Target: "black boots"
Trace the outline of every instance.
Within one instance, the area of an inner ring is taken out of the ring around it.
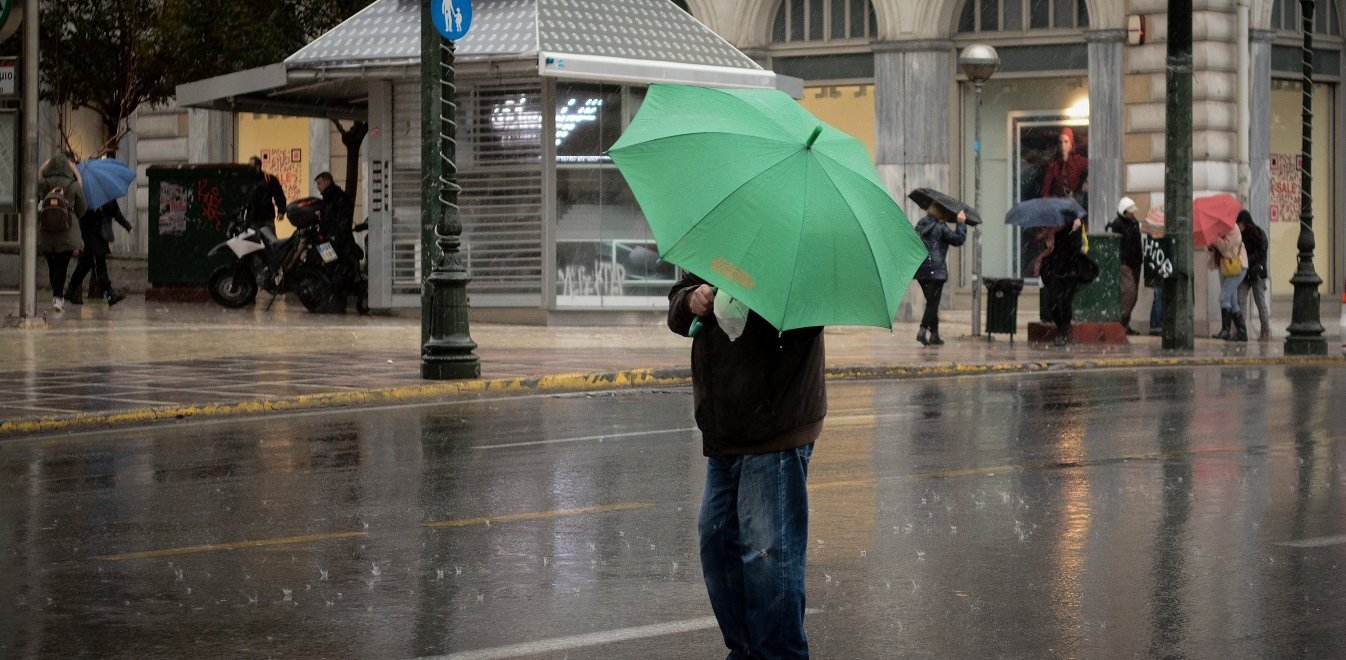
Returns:
[[[125,295],[109,290],[106,292],[106,300],[109,307],[110,307],[125,299]]]
[[[1230,333],[1233,315],[1229,310],[1221,308],[1222,323],[1220,332],[1212,336],[1212,338],[1227,340],[1231,340],[1231,335]]]
[[[943,345],[944,341],[940,337],[937,329],[929,329],[925,326],[921,326],[916,337],[917,341],[923,345]]]
[[[1233,325],[1233,333],[1229,340],[1239,342],[1246,342],[1248,338],[1245,320],[1241,312],[1231,312],[1230,315]]]
[[[84,301],[79,290],[79,287],[67,286],[64,292],[64,298],[67,303],[78,305],[82,305]]]

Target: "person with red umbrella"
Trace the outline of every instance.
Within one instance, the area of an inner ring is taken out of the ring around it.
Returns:
[[[1221,331],[1212,338],[1234,341],[1247,341],[1247,334],[1238,299],[1238,290],[1247,272],[1249,264],[1248,254],[1243,242],[1239,229],[1235,227],[1216,239],[1208,248],[1210,256],[1209,268],[1220,272],[1221,287],[1220,304],[1222,316]]]

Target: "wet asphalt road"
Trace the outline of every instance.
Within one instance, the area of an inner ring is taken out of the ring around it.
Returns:
[[[704,467],[688,390],[522,398],[283,416],[3,441],[0,450],[0,657],[340,657],[723,658],[700,581],[694,525]],[[812,464],[807,626],[815,657],[1346,657],[1346,475],[1346,369],[1206,367],[830,385],[831,412]]]

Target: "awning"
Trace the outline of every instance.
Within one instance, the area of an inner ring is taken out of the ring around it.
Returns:
[[[802,95],[802,80],[769,72],[669,0],[476,0],[470,34],[455,43],[455,58],[465,78],[484,64],[508,66],[543,76],[629,84],[664,82],[740,87],[777,87],[797,98]],[[178,101],[181,106],[334,118],[364,117],[368,107],[366,80],[371,78],[408,79],[420,76],[420,3],[408,0],[378,0],[280,63],[177,86]]]

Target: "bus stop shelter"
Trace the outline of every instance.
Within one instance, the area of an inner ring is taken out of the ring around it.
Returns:
[[[605,153],[635,113],[649,83],[664,82],[730,87],[775,87],[800,98],[803,82],[766,70],[668,0],[476,0],[471,31],[456,45],[457,158],[464,255],[472,281],[469,286],[474,314],[517,321],[564,322],[567,316],[654,309],[666,303],[665,292],[678,273],[658,260],[651,234],[626,184]],[[420,2],[379,0],[280,63],[178,86],[178,101],[183,106],[232,111],[368,121],[370,129],[362,156],[362,197],[370,219],[370,303],[375,308],[418,307],[422,265]]]

